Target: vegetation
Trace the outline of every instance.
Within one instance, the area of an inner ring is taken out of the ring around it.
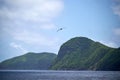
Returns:
[[[32,69],[43,69],[41,70],[45,69],[48,69],[51,65],[51,64],[56,57],[56,55],[52,53],[45,53],[47,52],[41,53],[34,53],[30,52],[24,55],[20,56],[7,60],[3,61],[4,62],[0,63],[0,69],[24,69],[22,70],[26,69],[30,70],[29,69],[31,70]]]
[[[45,53],[47,52],[41,53],[33,53],[31,52],[24,55],[20,56],[7,60],[6,60],[1,63],[0,64],[0,69],[34,69],[44,70],[46,69],[63,70],[107,70],[120,71],[120,48],[111,48],[104,45],[98,42],[96,42],[92,40],[85,37],[75,37],[66,42],[61,46],[57,56],[55,54],[51,53]]]
[[[120,48],[118,49],[108,47],[98,42],[94,42],[94,41],[84,37],[75,37],[77,38],[73,38],[62,45],[59,51],[58,55],[53,64],[51,68],[51,69],[60,70],[120,70]]]

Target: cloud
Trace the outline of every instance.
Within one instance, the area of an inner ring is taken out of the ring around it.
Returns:
[[[114,28],[112,31],[112,33],[109,39],[107,40],[109,41],[105,41],[101,40],[100,42],[110,47],[116,48],[120,47],[120,28]]]
[[[52,20],[54,18],[62,11],[63,7],[63,2],[60,0],[4,0],[4,5],[1,7],[0,12],[0,17],[5,18],[7,18],[11,20],[15,20],[13,19],[18,20],[28,21],[35,22],[44,22],[48,21],[48,22]]]
[[[113,31],[115,35],[120,37],[120,28],[117,28],[113,30]]]
[[[13,43],[10,43],[10,46],[16,49],[20,50],[20,52],[25,53],[29,52],[28,51],[22,47],[22,46],[15,43],[16,42],[11,42]]]
[[[120,28],[116,28],[114,29],[113,30],[113,34],[112,39],[115,40],[113,41],[117,43],[117,46],[118,44],[120,48]]]
[[[16,30],[21,30],[21,31],[25,29],[29,30],[29,28],[31,29],[33,28],[37,30],[39,29],[44,30],[51,30],[56,28],[57,26],[56,27],[53,21],[62,11],[64,6],[62,0],[3,0],[0,7],[0,25],[1,30],[6,29],[7,29],[7,32],[11,32]],[[3,32],[4,34],[4,31]]]
[[[34,45],[47,46],[52,46],[56,44],[54,43],[58,42],[58,39],[55,37],[51,37],[44,35],[40,33],[39,34],[35,32],[27,31],[23,31],[21,34],[21,32],[19,33],[20,32],[16,33],[11,34],[14,36],[14,39],[25,43],[28,44]]]
[[[120,0],[113,0],[114,4],[114,6],[112,7],[114,14],[118,15],[120,18]]]
[[[48,24],[44,24],[40,26],[41,29],[48,30],[55,29],[56,27],[57,26],[51,23],[46,23]]]
[[[105,45],[110,47],[117,48],[118,46],[115,42],[111,41],[99,41],[104,44],[105,44]]]
[[[13,26],[14,28],[19,27],[23,28],[22,25],[21,24],[25,25],[26,26],[30,24],[35,25],[33,26],[37,26],[43,29],[53,29],[55,27],[53,21],[62,11],[64,7],[63,1],[61,0],[3,0],[0,7],[0,26],[1,24],[3,28],[4,27],[7,25],[7,27]],[[21,26],[19,26],[20,24]],[[30,25],[29,27],[31,27]]]
[[[52,30],[56,29],[57,26],[55,25],[54,20],[55,18],[59,17],[60,13],[63,11],[64,5],[62,0],[2,0],[2,3],[0,3],[0,28],[2,35],[0,35],[1,36],[7,36],[2,38],[4,38],[4,39],[9,37],[9,41],[11,38],[13,42],[17,42],[16,41],[20,42],[25,45],[27,46],[36,45],[42,46],[46,46],[46,48],[56,46],[58,41],[59,44],[59,38],[50,34],[52,32],[53,32]],[[17,43],[11,43],[12,46],[17,49],[22,49],[20,50],[24,51],[24,48],[20,45],[15,44]]]

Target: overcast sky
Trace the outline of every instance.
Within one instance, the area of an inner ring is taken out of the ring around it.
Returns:
[[[57,54],[61,45],[68,40],[74,37],[78,37],[80,36],[87,37],[95,41],[98,41],[107,45],[107,46],[114,47],[119,47],[120,45],[120,0],[0,0],[0,61],[16,56],[24,54],[28,52],[52,52]],[[57,28],[58,29],[62,27],[64,27],[65,28],[61,31],[57,32]]]

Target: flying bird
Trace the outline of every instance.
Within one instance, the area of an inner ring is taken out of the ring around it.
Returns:
[[[58,32],[64,29],[65,28],[60,28],[56,31]]]

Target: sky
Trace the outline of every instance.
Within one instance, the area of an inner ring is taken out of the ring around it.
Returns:
[[[44,52],[50,52],[55,53],[57,54],[60,48],[60,46],[68,40],[74,37],[81,37],[79,36],[87,37],[95,41],[100,42],[110,47],[116,48],[120,47],[120,0],[0,0],[0,61],[1,61],[17,56],[22,55],[28,52],[37,52],[35,53]],[[56,31],[60,28],[64,29],[58,32]]]

